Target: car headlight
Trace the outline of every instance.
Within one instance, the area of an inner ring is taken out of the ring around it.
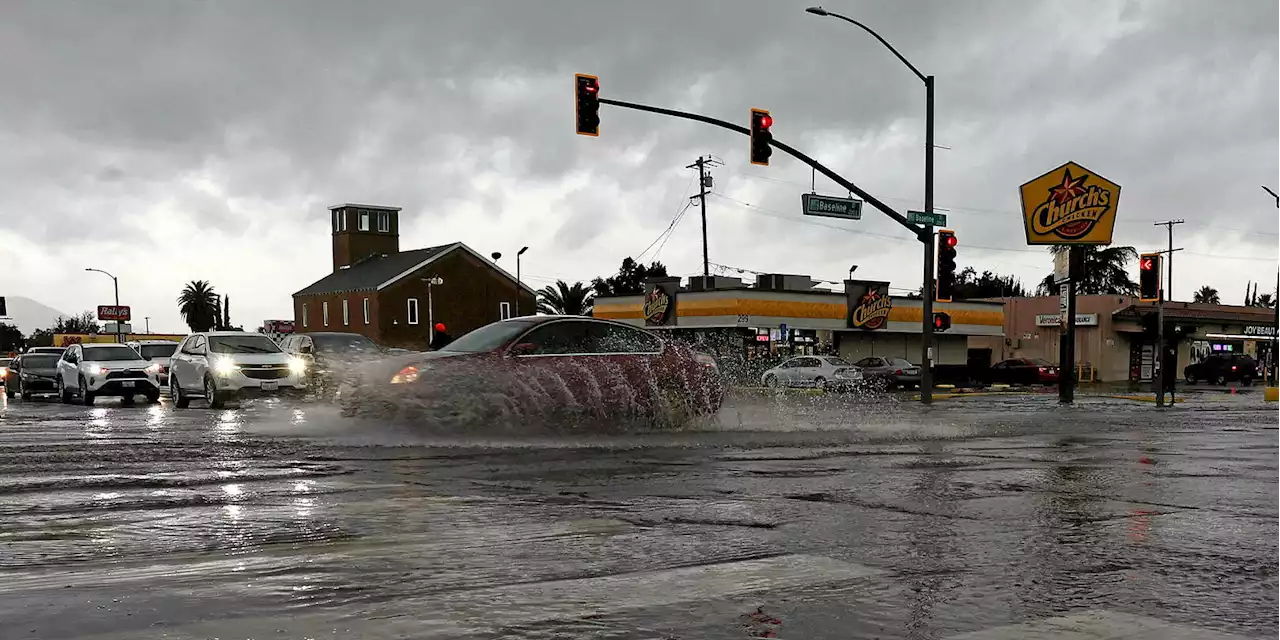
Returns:
[[[227,359],[219,359],[214,364],[214,372],[220,376],[227,376],[239,369],[239,366]]]
[[[303,375],[307,369],[307,362],[300,358],[290,358],[289,365],[290,372],[295,375]]]
[[[153,363],[145,368],[145,372],[149,374],[158,374],[161,368],[160,365],[156,363]]]
[[[410,365],[405,367],[393,376],[391,380],[391,384],[402,384],[415,382],[418,378],[420,373],[419,369],[415,366]]]
[[[88,367],[88,372],[92,375],[96,376],[101,375],[107,371],[107,369],[97,364],[93,364]]]

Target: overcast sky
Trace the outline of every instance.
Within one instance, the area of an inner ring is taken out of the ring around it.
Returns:
[[[810,169],[777,152],[769,168],[747,163],[748,139],[727,130],[604,106],[599,139],[573,135],[573,73],[598,74],[603,96],[695,111],[746,125],[752,106],[772,110],[775,137],[806,151],[897,209],[922,208],[924,86],[874,39],[847,23],[806,14],[803,1],[442,1],[6,1],[0,9],[0,295],[23,295],[72,314],[111,300],[111,281],[83,268],[104,268],[120,277],[122,301],[159,331],[185,331],[174,300],[185,281],[207,279],[232,298],[232,322],[255,328],[265,318],[291,318],[290,295],[331,270],[328,205],[347,201],[402,206],[401,249],[462,241],[484,254],[501,250],[505,267],[527,243],[522,270],[533,287],[612,273],[622,258],[650,247],[696,189],[688,165],[701,153],[723,158],[708,205],[711,262],[738,269],[806,274],[839,281],[854,263],[860,275],[914,290],[920,284],[921,248],[905,231],[869,208],[859,222],[802,217],[798,197],[810,187]],[[1017,275],[1031,286],[1053,267],[1045,249],[1026,246],[1019,212],[1018,185],[1071,159],[1123,186],[1114,241],[1144,250],[1163,248],[1167,237],[1151,222],[1178,217],[1174,291],[1180,300],[1205,283],[1220,289],[1224,302],[1240,303],[1250,278],[1274,286],[1278,237],[1276,204],[1259,186],[1278,183],[1278,21],[1276,0],[1106,2],[882,1],[829,0],[825,8],[863,19],[938,83],[936,151],[936,200],[960,238],[959,263]],[[648,252],[683,276],[702,271],[697,209]],[[842,196],[840,189],[819,177],[817,191]]]

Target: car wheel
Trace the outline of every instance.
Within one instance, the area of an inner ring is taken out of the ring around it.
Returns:
[[[211,376],[206,376],[204,383],[204,391],[207,404],[210,409],[219,409],[223,407],[224,403],[223,397],[219,395],[214,380]]]
[[[184,409],[189,407],[190,399],[183,390],[176,377],[171,373],[169,378],[170,396],[174,403],[174,407]]]
[[[65,385],[60,374],[59,375],[55,384],[57,392],[61,402],[65,404],[71,403],[72,397],[70,390],[66,389]]]
[[[1187,384],[1196,384],[1197,380],[1194,375],[1190,374],[1185,374],[1185,380]]]
[[[1219,374],[1213,378],[1213,384],[1220,386],[1226,385],[1226,379],[1224,375]]]
[[[779,384],[778,379],[773,375],[767,375],[764,380],[765,386],[769,388],[774,389],[778,388]]]
[[[85,406],[93,406],[96,399],[96,397],[94,393],[88,390],[86,381],[83,376],[79,376],[79,387],[81,391],[81,395],[82,401]]]
[[[18,392],[22,400],[26,401],[30,401],[32,398],[32,394],[26,390],[24,386],[19,382]]]
[[[15,397],[16,394],[11,384],[7,383],[5,385],[5,392],[7,397],[11,399]]]
[[[158,387],[156,390],[148,392],[145,396],[149,403],[155,403],[159,402],[161,393]]]
[[[1247,376],[1241,378],[1240,383],[1241,386],[1252,386],[1252,378]]]
[[[815,388],[820,389],[826,389],[827,382],[825,378],[826,377],[818,376],[813,381]]]

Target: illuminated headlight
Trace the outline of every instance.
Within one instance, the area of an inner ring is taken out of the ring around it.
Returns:
[[[221,359],[216,361],[213,368],[215,373],[220,376],[228,376],[238,370],[239,366],[227,359]]]
[[[161,369],[160,364],[154,363],[145,368],[146,373],[154,375],[159,373]]]
[[[418,368],[412,365],[404,368],[394,375],[390,382],[393,384],[403,384],[415,382],[418,378],[420,373]]]
[[[88,367],[88,372],[92,375],[96,376],[107,372],[107,369],[97,364],[93,364]]]
[[[0,378],[3,378],[7,377],[8,373],[8,368],[6,367],[0,366]]]
[[[289,362],[289,368],[291,373],[298,376],[305,374],[307,367],[307,363],[305,360],[298,358],[291,358]]]

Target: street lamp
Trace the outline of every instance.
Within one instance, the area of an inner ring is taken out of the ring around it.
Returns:
[[[931,218],[934,211],[933,198],[934,102],[934,76],[923,74],[880,35],[867,26],[846,16],[828,11],[819,6],[806,8],[806,12],[819,16],[837,18],[860,28],[870,34],[888,49],[924,83],[926,91],[925,189],[924,206],[926,214]],[[932,355],[933,333],[932,312],[934,293],[934,249],[932,241],[933,225],[925,225],[931,239],[924,242],[924,267],[922,289],[922,365],[920,390],[922,404],[932,404]]]
[[[113,281],[115,305],[118,309],[119,306],[118,278],[115,276],[103,270],[94,268],[86,268],[85,271],[101,273],[110,277]],[[123,343],[122,337],[120,320],[117,317],[116,324],[117,343]]]
[[[849,267],[848,274],[848,280],[852,280],[853,275],[856,270],[858,267],[858,265],[852,265]]]
[[[432,287],[442,285],[444,280],[438,276],[434,276],[430,278],[421,278],[427,284],[428,312],[429,338],[429,345],[434,343],[435,324],[434,321],[433,308]]]
[[[517,283],[515,303],[515,310],[514,317],[520,317],[520,291],[522,283],[521,278],[521,264],[520,257],[529,249],[528,245],[520,249],[517,253],[516,259],[517,265]]]
[[[1268,187],[1262,184],[1262,188],[1268,193],[1276,199],[1277,208],[1280,208],[1280,194]]]

